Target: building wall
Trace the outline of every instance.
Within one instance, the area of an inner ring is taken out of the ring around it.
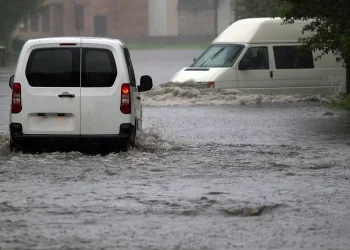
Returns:
[[[149,35],[152,36],[164,36],[168,35],[168,31],[167,26],[168,25],[167,14],[168,1],[166,0],[149,0],[149,9],[148,7],[149,13]]]
[[[218,34],[219,34],[225,30],[232,22],[232,1],[230,0],[220,0],[218,1],[217,12],[217,30]]]
[[[168,2],[167,15],[168,19],[167,26],[168,31],[168,35],[172,36],[176,36],[179,34],[178,29],[178,7],[177,9],[178,4],[178,0],[167,0]]]
[[[179,2],[178,9],[179,7],[179,35],[215,35],[219,34],[228,27],[231,23],[235,21],[234,8],[236,1],[237,0],[178,0]]]
[[[235,20],[234,11],[234,6],[237,0],[218,0],[217,2],[213,0],[103,0],[46,0],[50,4],[49,15],[45,17],[49,19],[49,30],[44,30],[45,26],[42,22],[44,15],[40,17],[38,28],[36,31],[31,30],[31,19],[26,24],[26,29],[17,29],[13,34],[21,39],[56,36],[74,36],[78,35],[77,24],[77,20],[74,9],[75,4],[84,6],[84,14],[80,24],[80,35],[85,36],[95,36],[95,25],[94,20],[96,16],[106,16],[106,32],[104,36],[136,41],[141,38],[171,36],[215,36],[223,30]],[[59,21],[58,9],[57,4],[62,4],[63,9],[62,26]]]
[[[184,36],[189,35],[216,35],[216,15],[214,9],[191,9],[185,10],[187,9],[183,9],[179,11],[179,15],[178,20],[179,24],[179,34]]]
[[[149,36],[178,36],[178,23],[177,0],[148,0],[149,28]]]
[[[80,24],[80,35],[87,36],[95,36],[96,32],[95,27],[95,19],[102,20],[105,16],[106,23],[105,27],[106,31],[104,36],[118,38],[135,38],[148,36],[148,0],[48,0],[50,17],[49,31],[44,32],[42,23],[43,15],[40,15],[38,31],[31,30],[31,24],[32,20],[28,20],[27,25],[27,29],[19,28],[14,32],[14,36],[23,39],[42,37],[63,36],[74,36],[78,35],[77,20],[75,13],[75,4],[82,5],[84,10],[83,19],[83,24]],[[58,9],[57,4],[62,5],[63,9],[63,30],[60,29],[61,24],[58,16],[57,17]],[[100,18],[96,16],[103,16]]]
[[[111,0],[113,3],[117,1],[117,15],[115,15],[116,19],[116,28],[118,29],[114,30],[115,34],[122,38],[133,38],[144,37],[148,36],[148,20],[149,22],[148,13],[148,0]]]

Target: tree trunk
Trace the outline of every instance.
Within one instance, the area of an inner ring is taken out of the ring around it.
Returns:
[[[346,66],[346,94],[350,94],[350,63],[347,63]]]

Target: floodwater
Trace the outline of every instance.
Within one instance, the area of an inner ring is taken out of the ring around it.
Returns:
[[[330,97],[267,96],[243,95],[234,90],[223,92],[207,92],[190,84],[186,86],[160,85],[168,80],[174,72],[190,63],[193,57],[197,57],[196,51],[139,51],[132,54],[139,75],[148,73],[155,79],[156,88],[143,96],[144,110],[144,133],[138,135],[137,148],[125,153],[92,156],[76,152],[33,155],[20,153],[8,154],[8,103],[10,99],[6,81],[0,82],[0,130],[4,132],[0,139],[0,249],[208,249],[349,249],[350,243],[350,154],[350,113],[332,110],[325,104]],[[1,72],[2,76],[10,72]]]

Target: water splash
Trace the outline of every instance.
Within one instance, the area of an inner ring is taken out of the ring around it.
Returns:
[[[241,91],[236,89],[208,89],[205,85],[192,82],[176,83],[169,82],[158,86],[148,92],[143,93],[143,105],[148,106],[180,106],[203,105],[243,105],[248,104],[271,103],[290,103],[309,102],[328,103],[340,97],[340,94],[329,95],[275,95],[253,94],[245,94]]]
[[[10,153],[10,137],[8,133],[0,132],[0,157],[8,156]]]
[[[186,148],[187,147],[179,142],[172,141],[167,139],[167,140],[162,137],[161,133],[158,129],[154,128],[152,128],[145,130],[145,131],[138,134],[136,142],[136,150],[140,151],[141,152],[174,151],[182,150]]]
[[[138,133],[136,143],[135,149],[131,148],[130,149],[131,152],[148,153],[162,152],[171,151],[176,151],[181,150],[187,148],[183,144],[166,139],[163,138],[159,129],[153,128],[152,129],[148,129],[143,132]],[[4,132],[0,132],[0,157],[6,157],[11,155],[10,148],[10,137],[8,133]],[[43,152],[43,154],[41,154],[37,157],[45,157],[52,156],[58,154],[67,156],[72,155],[75,157],[84,156],[84,154],[77,152],[54,152],[48,153]],[[35,156],[32,154],[27,154],[31,157]],[[16,155],[21,154],[19,151]]]

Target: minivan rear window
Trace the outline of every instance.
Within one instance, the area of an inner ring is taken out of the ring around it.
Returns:
[[[83,51],[82,76],[82,87],[110,87],[114,85],[115,80],[117,76],[117,72],[116,63],[114,59],[113,53],[109,50],[104,49],[84,48]]]
[[[33,87],[80,87],[80,76],[79,69],[80,53],[78,48],[46,48],[44,49],[36,49],[31,52],[26,68],[26,75],[29,85]]]

